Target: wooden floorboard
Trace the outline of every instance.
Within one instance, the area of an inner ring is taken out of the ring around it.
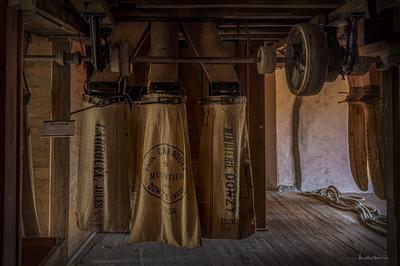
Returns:
[[[247,239],[239,240],[218,240],[204,239],[201,247],[193,249],[178,248],[158,243],[129,243],[129,234],[99,234],[93,239],[89,250],[78,259],[78,265],[194,265],[316,265],[386,265],[386,237],[374,232],[362,225],[358,214],[336,209],[318,200],[293,193],[267,192],[267,223],[270,231],[260,231]],[[361,194],[365,198],[365,202],[378,207],[382,213],[386,213],[386,203],[369,194]]]

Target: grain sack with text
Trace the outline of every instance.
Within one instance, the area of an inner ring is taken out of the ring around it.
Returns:
[[[241,96],[236,97],[210,96],[205,99],[204,110],[204,123],[201,136],[200,149],[200,172],[197,190],[202,232],[203,237],[214,238],[240,239],[252,235],[255,231],[255,219],[253,197],[253,181],[251,167],[248,135],[246,117],[246,98]]]
[[[81,134],[78,179],[77,213],[78,227],[82,230],[105,232],[125,232],[129,231],[130,208],[129,197],[128,162],[128,154],[130,150],[127,145],[129,136],[128,127],[128,115],[129,109],[127,105],[123,103],[116,103],[102,108],[92,108],[87,110],[82,113],[82,129]]]
[[[140,131],[141,114],[142,106],[140,105],[132,105],[131,110],[128,114],[128,121],[129,119],[128,128],[129,135],[128,142],[128,146],[130,151],[128,154],[128,165],[127,163],[128,171],[130,198],[131,218],[132,218],[133,211],[137,197],[137,192],[140,185],[139,172],[141,142],[139,135]]]
[[[138,242],[159,241],[169,244],[182,247],[197,247],[201,244],[198,210],[191,163],[187,124],[186,109],[183,96],[170,96],[163,94],[151,94],[143,97],[145,104],[142,105],[140,129],[141,149],[141,160],[139,171],[140,182],[134,211],[131,232],[131,239]]]

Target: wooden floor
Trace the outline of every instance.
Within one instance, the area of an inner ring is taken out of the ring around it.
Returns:
[[[201,247],[196,249],[184,249],[156,243],[129,243],[129,234],[97,234],[78,261],[79,265],[176,265],[338,265],[386,265],[386,238],[364,227],[356,214],[335,209],[315,199],[292,193],[267,192],[267,218],[269,231],[258,232],[249,238],[242,240],[216,240],[204,239]],[[385,203],[370,195],[363,195],[367,202],[379,207],[384,214],[386,211]]]

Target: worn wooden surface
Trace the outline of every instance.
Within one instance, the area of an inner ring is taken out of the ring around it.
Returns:
[[[201,56],[218,57],[227,57],[228,52],[219,38],[217,29],[215,24],[211,23],[184,23],[182,27],[184,31],[185,37],[188,44],[190,46],[197,57]],[[238,79],[233,67],[231,64],[203,64],[202,66],[207,77],[210,82],[238,82]]]
[[[89,232],[81,231],[77,226],[77,218],[76,214],[77,208],[77,197],[78,169],[79,153],[80,137],[82,125],[82,113],[78,113],[70,117],[75,121],[75,135],[71,138],[70,153],[69,187],[69,206],[68,210],[69,214],[68,219],[69,219],[68,230],[68,256],[72,256],[79,246],[90,234]],[[83,100],[82,95],[84,92],[84,87],[83,85],[86,79],[86,67],[83,65],[71,65],[71,110],[75,111],[83,108]],[[80,51],[80,44],[77,42],[72,42],[71,49],[72,52],[76,51]]]
[[[50,212],[49,235],[52,237],[66,238],[68,233],[68,221],[69,179],[69,164],[70,138],[53,138],[51,142],[51,165],[50,188]],[[52,64],[52,120],[68,120],[70,109],[70,66],[60,66],[54,62]],[[70,52],[70,45],[69,41],[54,41],[52,44],[53,54],[59,51]],[[66,261],[67,257],[67,244],[65,244],[65,249],[59,254],[64,258],[60,261]]]
[[[0,234],[0,265],[18,265],[19,261],[20,243],[19,239],[20,235],[19,218],[20,202],[19,198],[20,192],[21,160],[21,136],[19,133],[22,127],[22,92],[21,88],[22,50],[22,37],[23,29],[21,12],[7,8],[7,1],[0,1],[0,129]]]
[[[268,190],[275,190],[277,186],[277,153],[276,118],[276,86],[275,71],[273,74],[269,74],[264,76],[265,82],[265,149],[265,164],[266,172],[266,186]]]
[[[155,56],[167,57],[169,56],[174,57],[178,56],[179,51],[178,46],[179,39],[178,41],[179,24],[174,22],[151,22],[151,50],[150,52],[151,56]],[[178,64],[158,64],[152,63],[150,66],[150,76],[151,82],[160,82],[177,83],[178,79]]]
[[[349,94],[349,104],[356,103],[361,104],[363,111],[363,116],[360,112],[358,119],[353,121],[354,122],[364,123],[365,131],[364,133],[365,137],[366,150],[364,152],[368,162],[368,172],[374,192],[379,197],[383,199],[385,198],[385,180],[383,170],[384,159],[383,158],[383,111],[381,93],[381,72],[377,70],[373,64],[368,73],[362,76],[348,76],[348,82],[350,87]],[[352,93],[360,89],[370,88],[371,92],[369,93],[370,97],[363,99],[353,98]],[[365,164],[363,161],[363,156],[357,156],[350,159],[352,170],[355,168],[353,164],[355,162],[360,165]],[[359,179],[366,178],[359,175],[360,173],[355,174],[353,173],[357,184]],[[350,145],[349,148],[362,148],[362,143],[359,141],[358,145]],[[364,185],[364,187],[360,186],[364,191],[368,187]],[[362,115],[365,119],[364,122],[360,121]],[[350,156],[353,151],[350,151]]]
[[[38,265],[49,255],[51,251],[56,245],[56,238],[38,238],[22,238],[22,256],[21,261],[23,266],[33,266]]]
[[[388,229],[390,233],[388,237],[388,254],[391,259],[391,265],[398,265],[400,261],[400,222],[400,187],[398,175],[400,164],[399,160],[400,158],[400,142],[399,138],[400,128],[400,117],[399,108],[400,104],[399,69],[398,67],[393,67],[384,72],[382,77],[383,85],[384,117],[384,137],[385,141],[384,146],[384,173],[386,180],[386,188],[388,207],[388,217],[389,221],[388,225]]]
[[[266,227],[266,211],[264,207],[266,199],[265,198],[266,185],[265,148],[266,143],[265,140],[265,100],[264,77],[258,73],[256,64],[248,64],[247,74],[248,76],[247,84],[248,112],[248,123],[252,168],[253,172],[255,205],[257,227],[262,229]],[[256,56],[259,46],[263,44],[262,42],[252,42],[249,46],[249,56]]]
[[[365,191],[368,189],[368,170],[366,138],[365,137],[365,120],[363,108],[362,104],[358,103],[350,102],[348,104],[349,109],[348,114],[348,140],[349,150],[350,166],[353,177],[355,181],[359,188]]]
[[[240,87],[243,95],[247,97],[248,104],[247,104],[249,137],[250,141],[250,153],[253,173],[255,205],[257,228],[265,228],[266,224],[265,216],[266,214],[265,206],[266,176],[266,162],[265,158],[266,154],[265,149],[266,142],[265,109],[265,88],[264,75],[260,75],[255,64],[236,64],[235,69],[240,83]],[[246,42],[240,42],[234,43],[234,46],[230,47],[226,45],[230,50],[229,56],[256,56],[259,47],[263,42],[251,41],[247,46]]]
[[[373,265],[386,265],[386,238],[372,231],[361,225],[357,214],[343,211],[330,207],[318,200],[293,193],[287,193],[267,192],[269,231],[259,232],[249,238],[242,240],[203,240],[202,247],[194,249],[181,249],[157,243],[129,243],[129,236],[125,234],[98,234],[88,246],[87,251],[78,259],[77,265],[98,265],[107,264],[120,265],[124,264],[135,265],[264,265]],[[384,212],[386,208],[385,203],[370,194],[364,194],[368,202],[377,206]],[[366,258],[376,256],[376,260]]]
[[[31,97],[28,106],[28,114],[31,138],[33,174],[35,195],[39,225],[43,236],[48,236],[49,228],[49,194],[50,172],[50,138],[41,138],[41,130],[44,120],[51,120],[51,62],[24,62],[24,73],[31,93]],[[51,42],[44,38],[33,37],[31,42],[28,47],[27,54],[40,54],[42,55],[51,54]]]
[[[303,97],[296,96],[294,100],[293,106],[292,109],[292,142],[291,149],[293,157],[293,169],[294,173],[295,185],[297,189],[301,190],[302,182],[302,176],[300,148],[299,134],[300,120],[300,112],[303,101]]]

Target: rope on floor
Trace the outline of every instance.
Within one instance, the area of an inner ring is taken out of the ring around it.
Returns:
[[[376,207],[362,203],[365,199],[361,197],[357,197],[351,196],[348,197],[342,196],[341,192],[334,186],[330,186],[327,188],[318,189],[310,192],[300,192],[300,194],[307,196],[316,198],[329,204],[330,205],[342,210],[355,212],[359,214],[364,224],[369,228],[383,235],[387,235],[387,218],[385,215],[381,215],[379,210]]]

